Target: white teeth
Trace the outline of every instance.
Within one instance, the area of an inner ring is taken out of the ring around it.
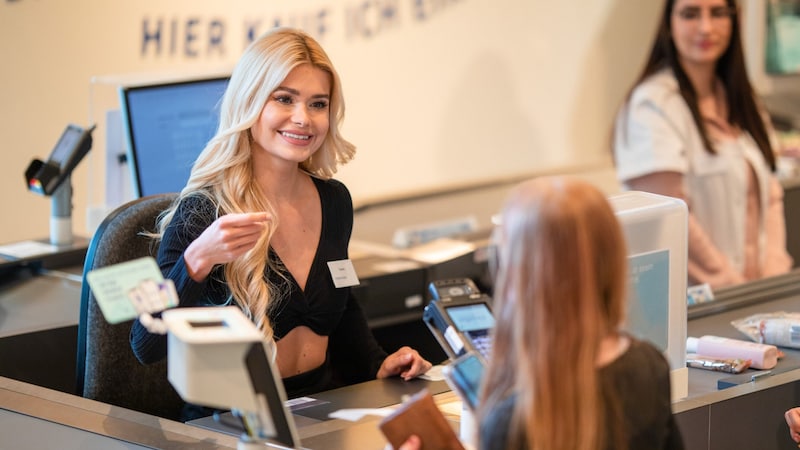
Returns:
[[[295,134],[287,132],[282,132],[282,136],[283,135],[289,138],[297,139],[306,140],[310,139],[310,136],[300,135]]]

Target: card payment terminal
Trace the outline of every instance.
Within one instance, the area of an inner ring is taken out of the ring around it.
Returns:
[[[429,287],[433,298],[424,310],[423,320],[449,357],[454,359],[470,351],[477,353],[487,360],[491,348],[490,335],[495,322],[491,309],[491,297],[479,291],[473,282],[468,279],[435,280]]]

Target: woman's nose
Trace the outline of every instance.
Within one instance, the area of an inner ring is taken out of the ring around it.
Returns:
[[[308,126],[309,116],[306,106],[302,104],[298,104],[294,110],[292,118],[293,123],[301,127]]]

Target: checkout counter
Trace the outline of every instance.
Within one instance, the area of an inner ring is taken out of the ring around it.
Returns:
[[[74,370],[75,332],[80,292],[80,266],[34,274],[23,270],[0,277],[0,448],[104,448],[236,448],[238,437],[202,423],[182,424],[72,395]],[[716,382],[731,375],[697,369],[688,369],[688,395],[672,403],[687,449],[757,448],[762,450],[794,448],[782,415],[789,407],[800,406],[800,351],[784,349],[786,356],[770,375],[719,391]],[[431,279],[453,274],[464,276],[485,267],[479,251],[456,259],[455,265],[433,265],[388,254],[358,257],[350,252],[363,286],[353,291],[361,302],[380,341],[386,342],[379,336],[394,327],[418,325],[412,336],[438,346],[420,319],[424,301],[415,296]],[[380,417],[367,416],[356,422],[326,418],[328,410],[350,407],[384,407],[401,402],[402,397],[437,382],[389,380],[373,381],[318,395],[327,400],[325,408],[294,412],[303,446],[315,449],[364,448],[383,449],[386,441],[377,428]],[[756,313],[800,310],[800,270],[790,274],[717,292],[716,301],[689,306],[687,336],[715,335],[744,338],[729,322]],[[434,386],[435,399],[456,429],[459,425],[458,397],[440,383]],[[485,242],[486,235],[473,237],[475,243]],[[354,399],[365,399],[362,405],[353,404]],[[433,362],[441,360],[421,352]],[[30,369],[22,377],[19,367]],[[378,298],[392,300],[377,303]]]
[[[237,437],[205,422],[178,423],[7,378],[0,378],[0,447],[20,449],[60,448],[65,449],[119,449],[158,448],[163,449],[194,448],[205,449],[236,448]],[[687,397],[673,402],[673,409],[687,448],[691,450],[743,449],[748,448],[763,450],[796,448],[789,435],[783,416],[784,410],[800,404],[800,350],[784,349],[785,355],[771,375],[721,390],[717,389],[717,382],[732,375],[698,369],[689,369],[689,392]],[[425,387],[435,393],[434,398],[455,429],[459,427],[458,398],[440,382],[389,379],[372,381],[319,394],[322,405],[293,412],[303,446],[312,449],[383,449],[386,443],[377,426],[380,416],[366,416],[356,422],[326,418],[329,412],[342,408],[365,407],[385,407],[400,402],[403,396],[414,393]],[[800,303],[800,271],[787,275],[721,291],[715,301],[691,306],[689,310],[688,331],[689,336],[714,335],[743,338],[729,322],[756,313],[796,310]]]
[[[51,448],[77,449],[152,448],[236,448],[238,437],[210,426],[207,422],[184,424],[132,411],[6,377],[0,377],[0,448],[30,449]],[[755,448],[762,450],[797,448],[790,440],[783,416],[785,409],[800,405],[800,350],[783,349],[786,355],[770,375],[722,390],[716,388],[718,381],[732,375],[698,369],[688,369],[688,396],[673,401],[673,408],[688,450],[708,449]],[[341,408],[390,406],[425,387],[431,389],[437,402],[455,429],[460,425],[458,399],[442,382],[391,379],[373,381],[319,394],[322,405],[293,413],[304,447],[315,449],[385,448],[385,441],[377,427],[380,417],[367,416],[355,422],[326,418],[329,412]],[[698,336],[709,334],[737,338],[744,338],[729,322],[757,313],[798,310],[800,306],[800,269],[790,274],[719,291],[714,301],[689,306],[687,335]],[[10,291],[21,295],[35,283],[59,293],[55,298],[69,304],[67,297],[78,294],[72,280],[42,276],[12,284]]]
[[[772,375],[760,377],[750,382],[751,376],[763,371],[749,370],[743,375],[733,375],[699,369],[689,369],[689,392],[686,398],[673,403],[673,409],[688,449],[730,449],[734,448],[783,449],[798,448],[790,439],[783,413],[789,408],[800,405],[800,350],[781,348],[785,355],[771,371]],[[689,306],[687,336],[714,335],[747,340],[745,336],[731,325],[731,321],[762,313],[800,311],[800,271],[796,270],[789,274],[720,290],[714,301]],[[743,384],[718,390],[718,381],[735,378]]]
[[[200,419],[186,424],[152,416],[6,378],[0,378],[0,448],[12,448],[18,450],[57,448],[64,450],[157,449],[236,449],[240,430],[234,426],[215,423],[210,419]],[[319,394],[314,397],[322,401],[321,405],[300,410],[293,414],[303,448],[316,449],[384,449],[386,442],[377,425],[381,417],[368,415],[356,421],[328,418],[327,413],[336,409],[360,406],[383,407],[399,403],[404,395],[412,395],[425,387],[435,394],[436,402],[443,408],[458,401],[455,394],[446,390],[444,383],[421,380],[402,381],[398,379],[372,381]],[[446,414],[456,430],[458,426],[458,416]]]

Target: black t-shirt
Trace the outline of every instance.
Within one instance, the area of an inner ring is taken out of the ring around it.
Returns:
[[[656,450],[680,450],[684,448],[681,435],[672,414],[669,366],[662,353],[650,343],[631,338],[631,344],[628,350],[613,362],[599,370],[599,378],[605,403],[609,408],[606,417],[612,417],[616,415],[609,405],[619,405],[624,422],[623,426],[628,440],[630,450],[647,449]],[[517,395],[510,395],[495,408],[480,425],[479,436],[479,448],[483,450],[505,450],[509,448],[509,424]],[[607,448],[612,450],[614,446],[609,444]],[[534,433],[538,430],[529,430]]]

